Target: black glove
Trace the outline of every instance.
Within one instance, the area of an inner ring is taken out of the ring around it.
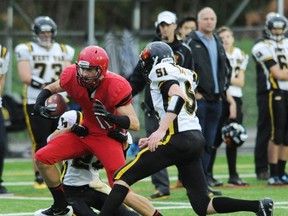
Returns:
[[[55,111],[56,109],[57,104],[51,104],[45,107],[46,106],[35,106],[34,109],[34,113],[31,113],[34,115],[35,114],[43,117],[47,119],[56,119],[59,117],[57,116],[51,116],[51,114],[50,113]]]
[[[109,120],[109,115],[112,115],[106,110],[105,106],[100,102],[102,101],[97,100],[96,101],[93,105],[94,116],[100,116],[105,120]]]
[[[77,135],[78,136],[82,138],[88,135],[88,129],[84,126],[80,125],[76,123],[71,127],[71,131]]]
[[[97,162],[92,163],[92,167],[93,167],[98,170],[104,168],[104,167],[100,160],[95,161]]]
[[[114,139],[119,142],[123,144],[124,143],[127,141],[128,137],[128,136],[123,129],[119,128],[109,131],[108,136],[109,137]]]

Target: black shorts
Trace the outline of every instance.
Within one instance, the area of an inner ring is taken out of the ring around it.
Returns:
[[[189,165],[199,161],[201,159],[204,148],[205,142],[204,138],[201,132],[197,130],[192,130],[174,134],[171,138],[165,145],[159,145],[156,151],[152,152],[147,148],[143,149],[136,155],[135,159],[124,166],[119,170],[115,173],[114,178],[115,180],[119,179],[124,180],[127,184],[131,185],[139,180],[149,176],[164,168],[172,165],[176,165],[179,170],[179,167]]]
[[[278,90],[274,90],[270,92],[269,99],[269,104],[271,119],[271,123],[272,129],[271,138],[274,142],[276,145],[283,144],[287,146],[288,144],[288,91]]]

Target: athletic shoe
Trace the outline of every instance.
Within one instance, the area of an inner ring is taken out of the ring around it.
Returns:
[[[288,184],[288,175],[286,173],[280,178],[280,182],[281,180],[283,184]]]
[[[176,188],[182,188],[183,186],[182,182],[179,180],[177,180],[176,184]]]
[[[155,190],[155,193],[149,196],[148,199],[151,200],[157,200],[166,199],[170,197],[170,194],[168,193],[162,193],[157,190],[156,192]]]
[[[41,183],[35,180],[34,183],[34,188],[37,189],[46,189],[47,187],[45,183],[43,182]]]
[[[273,200],[269,198],[265,198],[261,200],[259,200],[259,209],[257,213],[255,214],[258,216],[272,216],[273,214]]]
[[[43,179],[40,175],[39,175],[35,177],[34,184],[34,188],[37,189],[46,189],[47,187]]]
[[[257,180],[267,180],[269,177],[269,173],[266,171],[261,172],[257,173]]]
[[[53,204],[50,208],[46,209],[41,209],[35,212],[34,215],[35,216],[71,216],[73,215],[73,211],[72,206],[68,206],[64,209],[60,209],[55,207],[54,206]]]
[[[228,184],[230,185],[239,186],[246,186],[250,184],[248,183],[237,176],[234,177],[230,177],[228,180]]]
[[[3,195],[14,195],[6,189],[7,188],[1,185],[0,186],[0,196]]]
[[[223,186],[223,183],[215,179],[212,175],[208,175],[207,177],[207,181],[208,185],[212,187],[216,187]]]
[[[222,192],[218,190],[215,190],[208,186],[207,188],[207,192],[208,196],[211,196],[209,197],[214,196],[221,196],[222,194]]]
[[[279,178],[278,176],[276,176],[268,178],[268,185],[275,186],[279,186],[283,185],[283,183]]]

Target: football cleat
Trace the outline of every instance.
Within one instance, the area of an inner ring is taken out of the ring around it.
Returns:
[[[147,198],[150,200],[159,200],[166,199],[170,197],[170,194],[166,193],[162,193],[157,190],[156,190],[154,194],[151,195]]]
[[[259,209],[257,213],[255,214],[258,216],[272,216],[273,214],[273,200],[269,198],[265,198],[259,201]]]
[[[280,180],[278,176],[274,176],[276,177],[272,177],[268,178],[268,183],[267,181],[268,185],[273,186],[281,186],[285,184]]]
[[[35,212],[34,215],[35,216],[71,216],[73,215],[73,211],[72,206],[68,206],[64,209],[61,209],[57,208],[53,205],[49,208],[45,209],[41,209]]]
[[[110,193],[111,189],[111,187],[110,187],[106,184],[101,181],[100,179],[96,179],[96,180],[90,182],[89,185],[89,186],[97,191],[104,193],[108,195]]]

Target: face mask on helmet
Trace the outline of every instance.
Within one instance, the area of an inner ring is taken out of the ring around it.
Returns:
[[[174,55],[172,50],[168,44],[158,41],[156,42],[152,42],[150,43],[144,48],[139,57],[140,64],[143,70],[143,73],[147,76],[148,76],[153,67],[158,64],[161,63],[165,62],[174,64]]]
[[[88,89],[95,89],[99,85],[101,81],[105,76],[107,72],[109,65],[109,59],[107,54],[104,49],[101,48],[96,46],[90,46],[85,48],[80,52],[76,66],[77,76],[76,74],[77,80],[79,85],[84,87]],[[85,69],[85,74],[84,72]]]
[[[278,14],[273,15],[275,16],[272,15],[268,17],[266,23],[265,32],[268,37],[269,38],[273,40],[278,41],[282,40],[285,36],[285,34],[284,36],[287,26],[287,20],[283,17]],[[280,29],[282,31],[278,33],[277,34],[276,29]]]
[[[242,146],[245,141],[247,140],[248,136],[246,130],[243,125],[234,122],[230,123],[230,124],[223,126],[221,131],[222,133],[222,138],[225,143],[230,147],[238,147]]]
[[[53,20],[49,17],[45,16],[40,16],[35,19],[33,24],[32,27],[32,31],[36,42],[40,45],[45,47],[49,47],[55,40],[57,33],[57,26]],[[51,36],[49,36],[45,35],[46,32],[50,32],[51,34]]]

